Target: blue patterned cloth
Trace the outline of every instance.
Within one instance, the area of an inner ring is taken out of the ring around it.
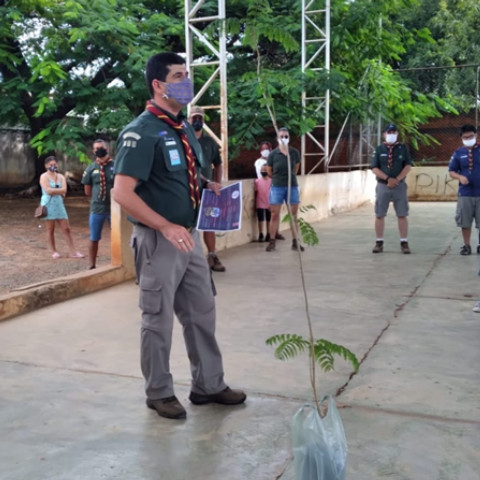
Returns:
[[[63,196],[61,195],[48,195],[42,187],[41,206],[46,205],[48,214],[42,220],[54,220],[69,219],[64,205]],[[55,188],[56,183],[49,178],[49,183],[51,188]]]

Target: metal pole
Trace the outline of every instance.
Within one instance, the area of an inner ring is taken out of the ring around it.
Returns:
[[[479,79],[480,65],[478,65],[476,71],[476,93],[475,112],[475,128],[478,129],[478,118],[479,98]]]
[[[329,140],[329,113],[330,91],[328,88],[325,93],[325,106],[324,113],[325,111],[324,130],[324,152],[326,160],[326,170],[327,174],[330,161]],[[328,74],[330,70],[330,12],[331,4],[330,0],[326,0],[325,25],[325,68]]]
[[[223,176],[226,181],[229,177],[228,172],[229,163],[228,162],[228,126],[227,103],[227,57],[226,44],[225,21],[226,17],[225,0],[218,0],[218,7],[219,19],[221,23],[220,32],[220,85],[220,95],[221,117],[220,123],[221,146],[221,150],[223,170]]]

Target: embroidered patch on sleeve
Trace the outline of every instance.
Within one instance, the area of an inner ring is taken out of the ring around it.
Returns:
[[[127,132],[122,136],[123,142],[122,147],[136,148],[137,144],[137,142],[141,139],[141,135],[137,133],[133,132]]]

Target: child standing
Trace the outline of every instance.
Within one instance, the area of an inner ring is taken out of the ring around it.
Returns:
[[[255,190],[256,204],[259,232],[258,242],[270,241],[269,226],[271,215],[269,201],[269,195],[271,184],[271,177],[269,179],[266,165],[261,166],[261,177],[255,180]],[[266,229],[264,229],[266,221]],[[264,230],[266,234],[264,237]]]

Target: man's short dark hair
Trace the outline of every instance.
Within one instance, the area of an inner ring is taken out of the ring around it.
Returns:
[[[477,133],[477,131],[474,125],[468,124],[466,124],[462,126],[460,130],[460,136],[461,136],[465,133],[471,132],[476,133]]]
[[[281,127],[280,129],[279,127],[279,132],[284,131],[289,132],[288,128],[286,127]]]
[[[153,97],[153,92],[152,81],[155,79],[164,82],[170,70],[170,65],[182,65],[186,63],[184,58],[177,54],[172,52],[166,52],[164,53],[160,53],[153,56],[147,61],[145,76],[148,90],[151,97]]]
[[[108,144],[107,143],[107,141],[103,139],[99,138],[95,140],[94,140],[93,144],[98,143]]]
[[[49,162],[53,160],[53,161],[57,161],[56,157],[52,155],[49,156],[44,159],[44,165],[48,164]]]

